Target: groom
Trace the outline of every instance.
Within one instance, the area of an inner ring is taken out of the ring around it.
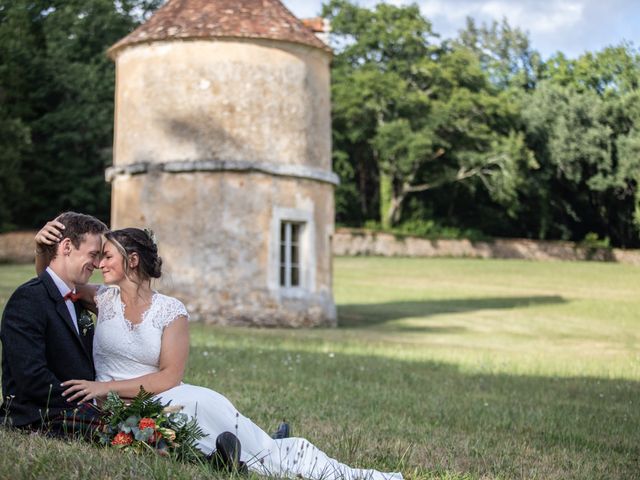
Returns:
[[[5,306],[0,329],[0,340],[2,344],[2,387],[3,403],[0,407],[0,423],[25,428],[46,428],[57,434],[70,433],[75,429],[82,430],[83,424],[91,422],[93,412],[75,411],[62,396],[61,382],[72,379],[94,380],[95,374],[92,356],[93,328],[78,327],[80,313],[73,297],[76,287],[87,283],[94,269],[98,267],[101,249],[101,235],[108,230],[105,224],[91,216],[67,211],[56,219],[65,226],[59,242],[51,246],[49,251],[50,265],[41,275],[18,287]],[[88,406],[80,410],[90,410]]]

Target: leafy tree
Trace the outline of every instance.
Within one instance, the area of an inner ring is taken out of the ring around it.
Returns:
[[[532,159],[524,144],[524,137],[511,128],[509,118],[514,114],[507,97],[500,96],[487,80],[478,59],[468,47],[439,45],[428,21],[422,17],[417,6],[399,7],[381,3],[372,10],[358,7],[344,0],[334,0],[325,7],[324,14],[331,18],[338,50],[333,69],[334,135],[336,153],[343,162],[346,157],[351,158],[360,177],[379,181],[380,218],[386,227],[401,221],[403,207],[408,196],[457,182],[479,183],[496,202],[513,203],[519,177],[517,171],[528,166]],[[360,195],[367,195],[360,185]]]
[[[541,166],[522,193],[537,215],[528,219],[537,222],[537,236],[580,240],[590,234],[611,239],[613,244],[623,246],[637,246],[640,227],[638,181],[640,162],[638,136],[640,109],[637,105],[639,96],[640,58],[632,49],[624,46],[605,49],[597,53],[588,53],[575,60],[568,60],[561,54],[552,57],[547,64],[546,77],[523,103],[523,117],[527,127],[527,140]]]
[[[112,138],[114,81],[114,66],[105,54],[107,48],[128,33],[156,6],[160,1],[64,0],[0,0],[0,91],[2,95],[2,121],[14,127],[5,132],[5,142],[14,148],[3,150],[1,175],[8,175],[8,182],[14,187],[10,206],[2,195],[0,211],[11,210],[12,222],[22,227],[35,227],[65,209],[75,209],[109,219],[109,189],[104,180],[104,167],[110,163]]]
[[[510,87],[521,89],[533,89],[544,68],[544,64],[539,53],[532,49],[528,35],[517,28],[511,27],[505,18],[500,22],[494,21],[489,25],[483,24],[479,27],[472,18],[468,17],[465,28],[459,32],[459,38],[453,41],[471,50],[479,60],[483,69],[489,76],[489,80],[502,91]]]

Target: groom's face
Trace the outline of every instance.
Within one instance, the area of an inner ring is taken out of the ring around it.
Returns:
[[[68,245],[70,249],[68,257],[67,271],[71,281],[76,285],[83,285],[87,283],[92,274],[94,269],[98,267],[100,258],[101,244],[101,236],[97,234],[85,234],[78,248],[72,244]]]

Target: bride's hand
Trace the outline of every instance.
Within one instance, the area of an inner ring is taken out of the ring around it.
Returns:
[[[68,397],[66,402],[71,402],[76,401],[81,403],[92,400],[106,397],[110,390],[108,382],[99,382],[83,380],[70,380],[62,383],[61,386],[68,387],[62,394],[63,397]]]
[[[62,231],[66,228],[63,224],[55,219],[46,223],[44,227],[40,230],[38,232],[35,237],[35,241],[38,246],[47,245],[52,245],[59,242],[62,237]]]

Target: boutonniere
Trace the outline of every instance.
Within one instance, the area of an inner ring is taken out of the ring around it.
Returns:
[[[87,333],[94,328],[95,321],[95,317],[93,313],[88,310],[83,309],[80,314],[78,321],[78,327],[80,332],[82,336],[86,336]]]

